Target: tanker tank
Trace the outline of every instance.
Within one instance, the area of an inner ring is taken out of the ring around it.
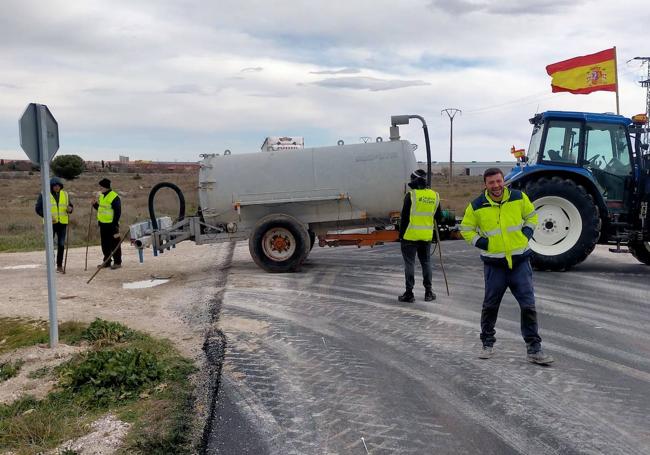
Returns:
[[[207,156],[201,163],[199,178],[199,195],[202,214],[206,222],[212,225],[227,225],[236,226],[237,231],[251,231],[264,216],[280,213],[294,217],[316,234],[323,234],[329,229],[339,229],[360,226],[389,224],[394,213],[400,211],[409,175],[417,166],[412,146],[407,140],[390,141],[283,151],[274,151],[235,155]]]

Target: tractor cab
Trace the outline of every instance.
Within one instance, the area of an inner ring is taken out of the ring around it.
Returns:
[[[530,120],[534,126],[528,153],[528,162],[532,164],[565,167],[567,171],[581,169],[587,171],[609,209],[625,212],[626,203],[625,199],[632,196],[627,190],[633,177],[633,155],[627,127],[632,123],[627,117],[608,114],[595,114],[568,112],[550,112],[537,115]]]

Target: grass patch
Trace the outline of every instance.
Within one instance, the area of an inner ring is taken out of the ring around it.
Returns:
[[[19,318],[0,318],[0,354],[24,347],[47,343],[49,340],[49,324],[45,321],[32,320]],[[74,344],[80,337],[85,325],[81,323],[72,321],[59,324],[59,341],[69,344]]]
[[[156,339],[118,323],[98,319],[80,331],[78,324],[71,339],[90,343],[92,349],[53,369],[59,386],[43,400],[23,399],[10,405],[0,405],[0,453],[9,449],[19,454],[36,453],[53,449],[67,440],[86,434],[88,424],[110,411],[133,425],[121,453],[126,454],[178,454],[190,452],[192,415],[192,387],[188,378],[195,370],[190,361],[180,356],[169,341]],[[47,376],[52,370],[40,373]]]
[[[48,377],[52,372],[52,368],[50,367],[41,367],[29,373],[27,376],[30,379],[39,379]]]
[[[18,375],[20,369],[24,363],[22,360],[17,360],[13,362],[8,362],[0,363],[0,383],[7,380]]]

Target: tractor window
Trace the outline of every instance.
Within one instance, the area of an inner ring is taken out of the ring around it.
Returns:
[[[587,127],[585,156],[583,166],[593,169],[599,169],[611,174],[622,176],[629,175],[631,171],[630,160],[630,154],[628,146],[627,135],[624,127],[619,125],[590,123]]]
[[[580,122],[550,120],[548,124],[546,139],[543,154],[543,160],[548,162],[566,164],[577,164],[580,133]]]
[[[608,124],[591,123],[587,125],[585,139],[586,143],[585,154],[582,164],[585,168],[589,169],[600,186],[603,194],[608,200],[622,200],[624,196],[625,178],[632,172],[627,134],[624,126]]]

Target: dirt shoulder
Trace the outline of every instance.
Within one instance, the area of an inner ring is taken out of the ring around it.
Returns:
[[[143,264],[138,263],[136,250],[128,245],[124,249],[125,260],[120,270],[103,269],[89,285],[85,283],[95,271],[96,265],[101,262],[101,252],[97,246],[89,249],[88,271],[84,271],[85,248],[69,249],[66,275],[56,274],[58,320],[63,321],[77,321],[90,322],[98,317],[121,322],[132,328],[145,331],[153,335],[171,339],[184,355],[195,358],[200,351],[204,327],[186,305],[194,302],[198,289],[202,291],[219,264],[223,245],[208,245],[198,246],[186,243],[156,258],[151,256],[151,250],[145,251],[145,260]],[[0,288],[0,316],[48,319],[48,298],[45,257],[43,250],[32,252],[0,254],[0,272],[3,284]],[[170,279],[166,283],[148,288],[124,289],[123,284],[144,281],[151,281],[152,277]]]

